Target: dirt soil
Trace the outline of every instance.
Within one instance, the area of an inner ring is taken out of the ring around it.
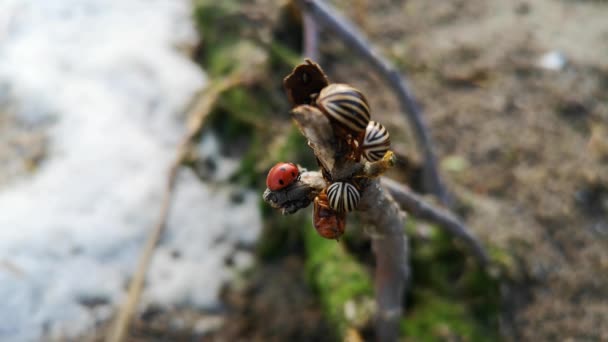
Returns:
[[[608,340],[608,20],[608,3],[597,1],[538,0],[534,1],[479,0],[441,1],[409,0],[402,3],[393,1],[357,1],[358,6],[348,6],[348,16],[357,19],[375,44],[394,60],[399,61],[424,109],[442,164],[442,172],[451,190],[466,208],[466,221],[484,242],[508,251],[513,257],[513,266],[503,287],[504,311],[501,329],[507,339],[534,341],[563,340]],[[405,127],[390,92],[372,77],[364,77],[368,72],[364,64],[337,65],[332,78],[355,83],[369,95],[375,115],[388,124],[391,134]],[[549,51],[557,51],[565,57],[566,65],[557,71],[539,67],[540,58]],[[413,151],[408,134],[396,143],[396,149]]]

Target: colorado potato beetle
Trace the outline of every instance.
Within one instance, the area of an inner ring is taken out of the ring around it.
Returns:
[[[360,148],[363,156],[369,161],[377,161],[381,159],[390,148],[390,137],[387,129],[379,123],[374,121],[370,121],[367,126],[363,142]]]
[[[313,224],[318,234],[327,239],[337,239],[344,234],[346,218],[346,214],[337,212],[330,207],[327,199],[327,195],[323,192],[314,199],[313,212]]]
[[[279,162],[269,170],[266,181],[266,185],[271,191],[275,191],[280,190],[286,187],[296,181],[299,175],[299,169],[295,164],[291,163]]]
[[[346,84],[330,84],[321,90],[316,102],[317,106],[331,119],[347,128],[354,133],[362,133],[366,128],[370,119],[370,112],[369,105],[364,95],[358,90]]]
[[[346,182],[336,182],[327,187],[327,195],[330,207],[335,210],[339,212],[349,212],[354,210],[358,205],[360,199],[360,195],[359,191],[355,186],[350,183]]]

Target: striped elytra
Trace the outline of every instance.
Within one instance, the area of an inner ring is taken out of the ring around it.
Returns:
[[[364,132],[370,119],[370,111],[368,102],[362,93],[356,89],[346,84],[331,84],[321,90],[317,100],[317,106],[327,115],[332,119],[355,133]]]
[[[367,127],[362,145],[361,146],[362,155],[369,161],[377,161],[381,159],[390,148],[390,136],[387,129],[379,123],[374,121],[370,121]]]
[[[357,188],[353,185],[347,182],[335,182],[328,187],[327,191],[327,195],[330,207],[335,210],[339,212],[349,212],[354,210],[358,205],[360,198],[360,194]]]

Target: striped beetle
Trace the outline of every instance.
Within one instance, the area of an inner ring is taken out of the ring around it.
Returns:
[[[360,148],[362,154],[367,160],[372,162],[380,160],[390,148],[390,136],[387,129],[379,123],[374,121],[370,121],[367,126],[363,142]]]
[[[364,95],[358,90],[346,84],[333,83],[327,86],[321,90],[316,102],[317,106],[327,115],[333,120],[347,128],[354,133],[359,133],[364,132],[370,119],[370,112],[369,105]]]
[[[353,184],[346,182],[336,182],[327,187],[327,195],[330,207],[335,210],[339,212],[349,212],[354,210],[358,205],[360,199],[360,195],[359,191]]]

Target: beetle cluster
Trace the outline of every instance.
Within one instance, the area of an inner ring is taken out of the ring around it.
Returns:
[[[336,142],[336,153],[341,159],[357,163],[380,161],[390,148],[390,137],[386,128],[379,123],[371,120],[370,106],[363,93],[348,84],[336,83],[330,84],[322,70],[316,64],[309,62],[299,66],[285,79],[284,84],[291,102],[294,106],[305,105],[316,107],[329,119]],[[323,175],[328,185],[314,198],[313,219],[314,227],[321,236],[330,239],[338,239],[345,231],[346,214],[357,209],[366,181],[351,175],[337,179],[319,163]],[[297,166],[291,163],[278,163],[268,173],[267,186],[270,191],[279,191],[286,189],[297,181],[300,175]]]

